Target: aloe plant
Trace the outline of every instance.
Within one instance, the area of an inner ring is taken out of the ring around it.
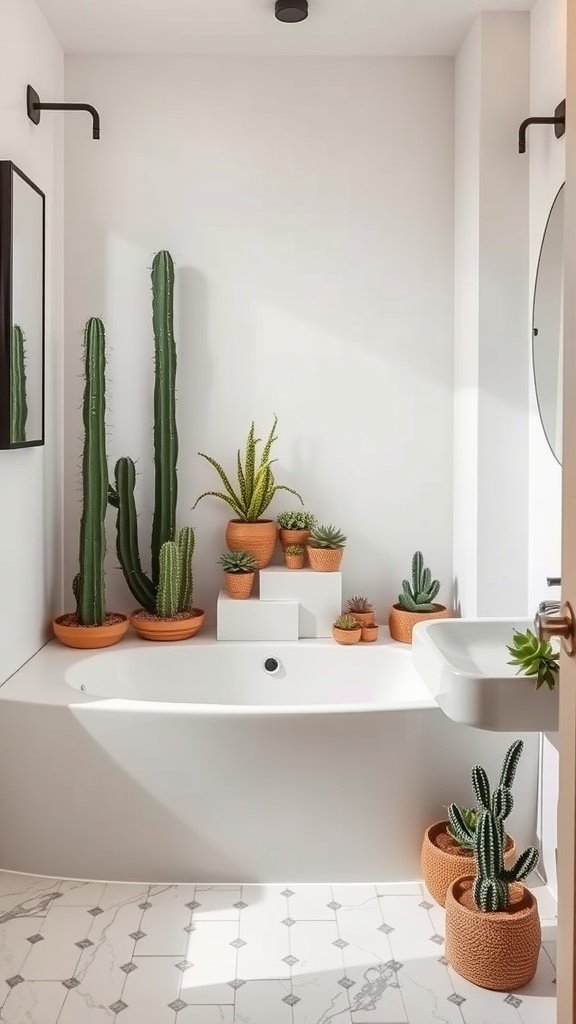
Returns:
[[[224,552],[219,559],[219,563],[226,573],[237,574],[247,574],[255,572],[258,568],[258,561],[249,553],[242,550]]]
[[[28,411],[26,389],[25,354],[25,341],[23,332],[20,326],[14,325],[11,332],[10,347],[10,441],[14,444],[20,444],[26,442],[26,424]]]
[[[398,603],[405,611],[420,613],[432,612],[436,610],[435,599],[440,589],[440,584],[438,580],[433,580],[430,569],[425,567],[422,552],[418,551],[413,555],[412,563],[411,582],[404,580],[402,585],[403,589],[398,599]]]
[[[275,416],[273,425],[257,465],[257,447],[262,441],[255,436],[255,426],[253,421],[248,434],[243,459],[240,448],[237,453],[237,489],[235,490],[222,465],[209,455],[199,452],[200,456],[213,466],[219,476],[223,486],[224,491],[207,491],[200,495],[193,508],[206,497],[215,497],[226,503],[232,510],[237,519],[246,522],[255,522],[261,518],[279,491],[287,491],[302,501],[300,494],[290,487],[276,484],[272,468],[274,461],[270,457],[273,444],[278,440],[275,432],[278,420]]]
[[[473,808],[461,807],[457,805],[452,805],[448,808],[449,822],[447,832],[458,845],[466,849],[472,849],[479,814],[477,810]]]
[[[504,861],[506,838],[504,823],[513,810],[514,802],[511,789],[523,748],[523,741],[517,740],[508,749],[497,788],[492,793],[486,771],[479,765],[472,769],[472,783],[477,802],[478,814],[475,830],[466,822],[461,810],[453,803],[448,810],[452,832],[460,836],[463,845],[473,849],[476,867],[473,891],[473,897],[478,909],[484,912],[502,912],[507,910],[510,904],[510,884],[524,880],[535,869],[540,853],[533,847],[528,847],[510,869],[505,868]]]
[[[83,403],[84,442],[82,460],[82,481],[83,503],[80,531],[79,558],[80,571],[75,583],[75,593],[77,600],[77,613],[80,624],[86,626],[102,626],[106,621],[104,560],[106,548],[105,529],[105,519],[107,506],[108,474],[106,456],[105,411],[105,330],[101,320],[92,317],[86,325],[84,336],[85,368],[85,381]]]
[[[337,528],[331,524],[313,527],[308,541],[308,545],[313,548],[329,549],[334,550],[344,547],[347,539],[345,535]]]
[[[555,689],[559,676],[559,664],[560,654],[554,650],[550,642],[546,641],[539,641],[532,630],[528,629],[523,633],[515,629],[512,645],[506,647],[513,659],[507,664],[518,667],[518,673],[535,678],[536,690],[546,685],[551,692]]]
[[[365,614],[373,611],[373,605],[366,597],[359,595],[355,595],[347,601],[347,611],[352,614],[357,613]]]

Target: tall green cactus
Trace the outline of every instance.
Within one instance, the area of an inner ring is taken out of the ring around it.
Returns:
[[[105,518],[107,505],[108,475],[106,456],[105,417],[105,333],[102,321],[93,317],[87,323],[84,336],[85,356],[85,383],[83,403],[84,442],[82,463],[83,507],[80,530],[78,608],[79,623],[88,626],[102,626],[106,619],[104,573],[105,541]]]
[[[180,530],[178,542],[170,541],[164,543],[160,550],[159,565],[160,569],[159,582],[156,597],[156,612],[162,618],[170,618],[182,613],[192,613],[193,607],[192,555],[194,548],[194,532],[189,526]]]
[[[431,570],[425,567],[422,552],[418,551],[413,556],[412,562],[411,583],[405,579],[402,584],[403,590],[398,599],[399,606],[408,611],[418,613],[435,611],[434,601],[440,589],[440,584],[438,580],[432,580]]]
[[[506,869],[504,863],[506,840],[504,821],[509,817],[514,805],[511,789],[523,748],[523,741],[517,740],[507,751],[498,786],[492,794],[487,774],[481,766],[475,766],[472,770],[472,782],[479,811],[475,833],[467,826],[457,806],[452,804],[448,810],[451,829],[458,835],[461,844],[474,850],[476,869],[473,891],[474,902],[484,912],[500,912],[508,909],[510,901],[510,884],[524,880],[536,867],[539,857],[538,851],[533,847],[527,848],[520,856],[512,868]]]
[[[26,423],[28,410],[27,406],[24,335],[20,326],[14,325],[11,332],[10,359],[10,440],[13,444],[26,442]]]
[[[176,349],[173,330],[173,302],[174,268],[172,257],[167,251],[161,251],[154,257],[151,274],[153,298],[153,320],[155,347],[154,430],[155,504],[153,519],[151,551],[151,577],[143,571],[139,551],[136,508],[134,499],[135,469],[133,461],[126,457],[119,459],[115,468],[115,487],[109,490],[109,503],[117,509],[117,553],[127,584],[135,598],[148,612],[155,613],[160,571],[160,550],[164,542],[174,540],[177,496],[177,471],[178,439],[175,412]]]
[[[178,603],[179,611],[193,611],[193,583],[192,560],[194,550],[195,538],[193,529],[190,527],[185,527],[180,530],[178,539],[179,571],[180,586],[179,590]]]

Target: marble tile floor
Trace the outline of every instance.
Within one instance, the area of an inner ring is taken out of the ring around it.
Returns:
[[[392,885],[150,885],[69,881],[0,872],[0,1022],[15,1024],[357,1024],[555,1024],[555,906],[546,888],[535,886],[543,923],[543,945],[534,983],[517,993],[489,993],[467,984],[452,971],[443,955],[444,914],[419,883]]]

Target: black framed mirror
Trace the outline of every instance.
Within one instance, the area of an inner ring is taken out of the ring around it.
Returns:
[[[33,447],[44,444],[45,301],[45,195],[12,161],[0,161],[0,449]]]
[[[564,243],[565,189],[563,184],[556,196],[548,218],[542,242],[535,285],[533,313],[533,366],[535,387],[541,423],[551,450],[558,462],[562,462],[563,386],[564,282]]]

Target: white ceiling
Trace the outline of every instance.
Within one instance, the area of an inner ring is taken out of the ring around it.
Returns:
[[[292,55],[442,55],[455,53],[474,15],[481,10],[527,10],[534,0],[310,0],[310,17],[301,24],[281,24],[274,19],[274,0],[38,0],[55,32],[68,53],[174,53]]]

